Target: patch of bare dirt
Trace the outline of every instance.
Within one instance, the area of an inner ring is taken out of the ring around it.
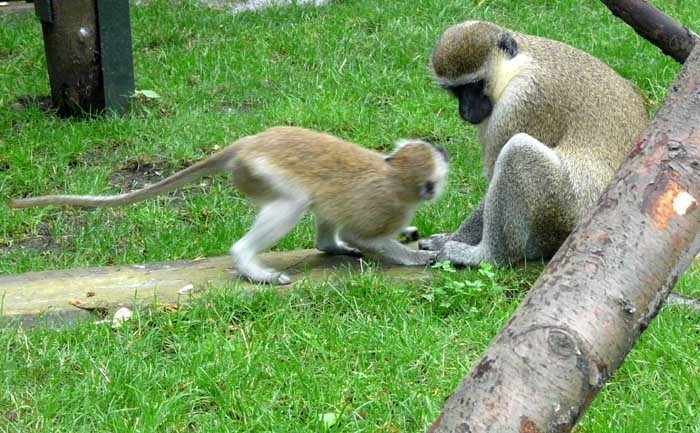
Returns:
[[[102,164],[108,156],[114,154],[120,147],[133,145],[133,139],[126,137],[111,140],[99,143],[87,148],[71,157],[67,164],[70,167],[84,167]]]
[[[34,10],[34,5],[25,1],[5,1],[0,3],[0,17],[8,15],[13,15],[15,14],[24,15],[32,13]]]
[[[110,177],[109,184],[119,189],[124,192],[140,189],[164,179],[178,171],[193,164],[195,161],[182,161],[176,164],[172,164],[167,161],[151,161],[146,158],[141,157],[129,161],[121,168],[113,173]],[[213,179],[208,177],[204,177],[195,183],[199,194],[206,193],[211,187]],[[192,193],[192,185],[188,185],[183,188],[174,189],[169,195],[178,199],[184,198],[186,194]]]
[[[60,252],[62,248],[62,243],[52,235],[49,225],[43,222],[39,222],[35,230],[32,232],[22,236],[17,239],[10,242],[0,241],[0,255],[14,251],[24,249],[28,249],[38,251],[42,251],[42,254],[52,254]]]
[[[163,179],[180,168],[174,168],[168,161],[152,161],[143,157],[139,157],[129,161],[122,167],[113,173],[110,177],[109,184],[122,190],[127,191],[139,189]]]
[[[275,5],[285,5],[294,3],[299,4],[309,4],[317,6],[323,6],[331,0],[199,0],[199,3],[207,7],[218,9],[226,9],[233,13],[263,9],[263,8]]]
[[[221,104],[221,110],[223,113],[230,114],[242,113],[247,112],[259,107],[262,104],[258,101],[248,100],[242,101],[235,101],[225,102]]]
[[[32,106],[36,106],[42,111],[51,111],[55,109],[52,99],[50,95],[38,96],[24,95],[16,98],[14,102],[12,102],[12,107],[19,110],[23,110],[28,108]]]

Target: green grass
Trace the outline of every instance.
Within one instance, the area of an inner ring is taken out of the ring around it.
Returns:
[[[423,234],[453,229],[480,198],[484,188],[474,131],[458,119],[454,102],[432,84],[426,65],[431,46],[445,26],[466,17],[489,19],[518,30],[562,40],[600,57],[643,90],[652,108],[660,102],[679,66],[633,33],[596,1],[463,1],[430,0],[403,2],[337,1],[324,8],[286,7],[233,16],[185,2],[152,1],[131,8],[137,88],[157,91],[162,98],[138,101],[130,115],[89,119],[57,119],[32,104],[22,110],[13,104],[17,97],[49,93],[39,25],[33,17],[0,18],[0,198],[60,192],[109,193],[129,189],[134,167],[151,168],[159,173],[135,173],[147,180],[173,172],[241,136],[279,123],[321,129],[381,151],[391,148],[396,138],[416,135],[447,147],[453,157],[449,189],[437,203],[420,208],[415,222]],[[507,318],[542,266],[499,269],[492,278],[476,270],[444,275],[426,286],[399,286],[374,273],[348,276],[340,283],[295,288],[280,296],[268,291],[248,298],[237,294],[235,285],[211,288],[198,302],[174,312],[141,309],[134,320],[116,331],[106,325],[78,324],[58,329],[0,329],[0,432],[53,431],[322,431],[324,413],[338,417],[330,431],[424,431],[440,411],[442,403]],[[41,208],[13,211],[0,204],[0,274],[220,255],[251,225],[252,209],[221,176],[174,194],[126,208],[94,210]],[[659,315],[581,421],[576,432],[700,432],[700,316],[670,307]],[[691,2],[661,0],[654,2],[693,29],[700,30],[700,14]],[[306,219],[276,247],[292,249],[313,246],[312,220]],[[677,289],[700,297],[700,269],[687,272]],[[465,290],[458,287],[462,281],[481,281]]]
[[[439,410],[442,400],[500,326],[516,302],[502,297],[494,302],[484,297],[463,297],[456,303],[440,305],[424,301],[428,289],[392,286],[371,271],[361,276],[350,276],[341,283],[299,288],[280,296],[270,291],[245,299],[232,288],[214,289],[192,307],[175,313],[150,313],[145,311],[115,332],[109,325],[76,326],[62,331],[13,332],[2,339],[4,396],[0,394],[0,404],[16,412],[14,425],[46,431],[57,425],[66,431],[187,431],[190,424],[197,431],[321,431],[320,416],[331,412],[340,418],[332,431],[422,431]],[[477,326],[485,313],[492,314],[494,319]]]

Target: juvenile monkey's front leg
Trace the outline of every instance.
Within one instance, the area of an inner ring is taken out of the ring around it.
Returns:
[[[358,248],[363,252],[383,261],[404,266],[416,266],[431,264],[437,256],[437,252],[431,251],[416,250],[408,247],[391,238],[373,239],[360,239],[349,234],[343,234],[343,238],[347,240],[352,245]]]
[[[483,199],[455,232],[449,233],[441,233],[432,235],[428,238],[419,241],[419,249],[424,250],[437,251],[442,249],[449,242],[457,242],[469,245],[476,245],[481,241],[483,228],[483,215],[484,203]]]

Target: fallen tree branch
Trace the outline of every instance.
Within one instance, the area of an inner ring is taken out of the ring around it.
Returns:
[[[668,15],[646,0],[601,0],[611,11],[615,15],[632,27],[638,34],[658,47],[665,53],[680,63],[684,63],[698,40],[699,36],[680,24]]]
[[[691,53],[668,92],[668,96],[601,198],[592,214],[574,231],[549,264],[514,314],[456,390],[447,400],[442,413],[429,432],[527,432],[568,432],[623,360],[664,303],[672,287],[700,250],[700,222],[698,204],[700,193],[700,48],[699,44]]]

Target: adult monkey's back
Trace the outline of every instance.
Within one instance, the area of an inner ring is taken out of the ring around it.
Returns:
[[[458,99],[460,117],[476,126],[481,147],[484,173],[488,181],[488,188],[482,201],[455,232],[435,235],[420,242],[421,249],[440,250],[439,259],[447,259],[458,265],[475,265],[482,261],[502,264],[512,261],[533,260],[552,256],[575,226],[596,201],[646,124],[647,118],[641,95],[635,87],[598,59],[563,43],[539,37],[518,33],[487,22],[467,21],[448,28],[439,38],[432,56],[432,66],[436,81]]]

